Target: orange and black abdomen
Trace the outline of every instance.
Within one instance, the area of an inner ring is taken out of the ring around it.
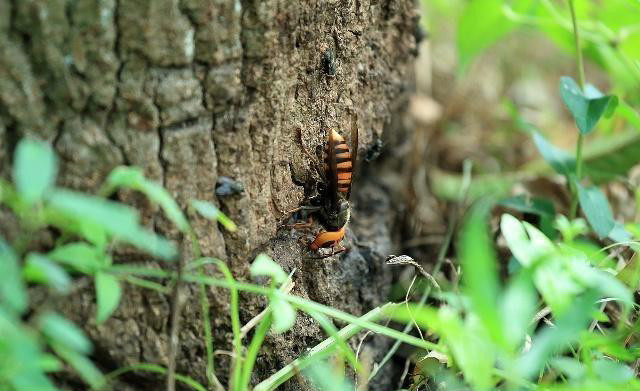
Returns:
[[[338,231],[333,232],[331,231],[319,233],[316,237],[314,241],[310,244],[310,248],[314,251],[318,250],[320,248],[327,248],[334,247],[344,238],[345,234],[345,227],[341,227]]]
[[[344,193],[345,195],[349,193],[352,181],[352,170],[353,170],[351,153],[349,148],[343,137],[339,133],[334,130],[331,130],[329,141],[333,140],[334,146],[333,150],[336,160],[337,191]],[[331,160],[329,156],[329,149],[327,145],[325,149],[325,172],[328,172],[329,166]]]

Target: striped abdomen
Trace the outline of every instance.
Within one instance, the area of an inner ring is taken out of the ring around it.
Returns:
[[[348,194],[352,183],[352,172],[353,168],[352,166],[351,153],[347,144],[342,136],[334,130],[331,130],[328,142],[333,142],[334,147],[333,149],[336,159],[337,191]],[[331,159],[328,155],[329,148],[328,145],[325,149],[325,172],[328,172]]]

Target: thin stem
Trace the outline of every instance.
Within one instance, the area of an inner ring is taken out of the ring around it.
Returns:
[[[568,0],[571,16],[573,28],[574,38],[576,47],[577,55],[577,61],[579,81],[580,88],[584,91],[585,83],[586,85],[583,58],[581,49],[580,38],[575,11],[574,4],[574,0]]]
[[[167,391],[175,391],[175,386],[176,376],[175,372],[176,368],[176,356],[178,352],[179,338],[179,332],[181,316],[180,315],[182,307],[180,292],[181,287],[184,262],[184,258],[183,254],[180,254],[177,267],[177,278],[172,293],[171,301],[172,305],[171,320],[171,325],[169,341],[168,364],[167,368],[166,387]]]
[[[582,153],[584,138],[583,133],[579,131],[576,149],[576,184],[570,184],[572,196],[570,208],[570,218],[572,219],[576,217],[578,202],[577,185],[579,185],[582,178],[582,168],[583,162]],[[584,91],[585,85],[585,75],[583,57],[581,49],[579,30],[576,17],[574,5],[574,0],[567,0],[569,5],[570,10],[577,55],[578,80],[581,90]]]

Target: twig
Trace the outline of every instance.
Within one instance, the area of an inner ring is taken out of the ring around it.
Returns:
[[[386,259],[386,264],[391,265],[411,265],[415,267],[419,272],[422,276],[429,280],[436,288],[436,289],[441,290],[439,285],[433,276],[426,272],[423,267],[410,257],[406,255],[394,256],[396,255],[391,255]]]
[[[411,363],[411,359],[409,358],[408,357],[405,361],[405,363],[403,371],[398,383],[397,389],[402,389],[402,384],[403,386],[406,377],[409,371],[409,368]]]
[[[433,274],[437,274],[445,261],[445,257],[451,242],[455,228],[460,217],[462,208],[460,206],[452,212],[451,224],[448,227],[433,270]],[[469,187],[471,180],[471,161],[465,160],[463,168],[463,182],[460,191],[461,206],[465,204]],[[375,366],[368,380],[370,382],[384,365],[389,361],[401,345],[402,341],[396,341],[391,348],[383,358],[379,365]],[[422,307],[426,302],[431,292],[431,285],[425,289],[425,290],[418,304],[418,308]],[[413,329],[414,323],[408,323],[403,330],[403,333],[407,334]]]

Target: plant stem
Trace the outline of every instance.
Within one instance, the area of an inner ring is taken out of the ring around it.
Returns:
[[[579,131],[576,149],[576,184],[570,184],[572,195],[570,209],[570,218],[573,219],[576,217],[578,204],[577,185],[579,185],[582,177],[582,167],[583,163],[582,154],[584,139],[583,133]],[[579,30],[575,13],[574,0],[567,0],[569,5],[577,54],[578,82],[581,89],[584,93],[585,83],[585,75],[583,58],[581,48]]]

